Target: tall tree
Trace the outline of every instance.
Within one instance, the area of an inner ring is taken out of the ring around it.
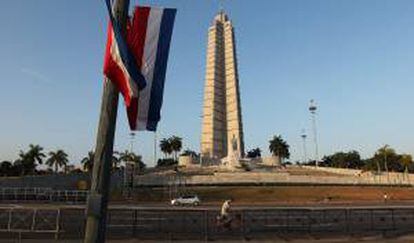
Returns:
[[[289,146],[286,141],[284,141],[280,135],[278,136],[274,136],[269,142],[269,149],[271,153],[275,156],[277,156],[282,159],[285,159],[290,157]]]
[[[166,157],[171,154],[173,150],[172,149],[171,143],[170,143],[169,139],[164,138],[160,141],[160,146],[159,144],[161,151],[164,153],[164,157]]]
[[[404,168],[404,170],[407,174],[409,172],[409,168],[413,163],[413,159],[411,155],[409,154],[402,154],[400,157],[400,162]]]
[[[83,169],[91,173],[92,171],[94,159],[94,150],[93,152],[92,150],[88,152],[88,155],[81,160],[81,164],[83,164]]]
[[[142,159],[142,156],[140,155],[138,155],[133,152],[131,152],[127,150],[126,150],[123,152],[119,153],[119,160],[123,162],[133,162],[138,169],[141,170],[145,168],[147,166],[143,163]]]
[[[9,161],[2,161],[0,164],[0,176],[11,176],[13,173],[13,164]]]
[[[397,171],[401,171],[403,170],[403,166],[400,162],[400,155],[397,154],[395,150],[388,145],[386,145],[376,150],[378,151],[374,154],[373,159],[379,164],[380,168],[382,168],[387,172],[390,170]]]
[[[59,149],[60,150],[49,152],[49,157],[46,161],[45,163],[50,167],[54,167],[54,172],[57,173],[58,173],[58,171],[59,167],[63,167],[67,165],[69,161],[68,160],[68,155],[64,151]]]
[[[81,160],[81,164],[83,164],[83,170],[85,170],[91,173],[94,164],[94,160],[95,152],[91,150],[91,151],[88,152],[88,155]],[[114,151],[112,156],[111,165],[111,171],[114,171],[118,169],[119,167],[120,159],[115,155],[120,154],[116,151]]]
[[[181,151],[182,147],[182,138],[175,136],[173,136],[168,139],[172,150],[174,154],[174,159],[177,160],[178,154]]]
[[[15,173],[16,176],[20,176],[24,175],[26,170],[25,169],[22,161],[20,157],[13,162],[13,166]]]
[[[358,169],[362,168],[364,164],[358,152],[356,151],[351,151],[349,152],[338,152],[328,156],[326,156],[322,159],[323,163],[321,165],[323,166],[341,168],[349,168]]]
[[[29,174],[29,173],[33,174],[35,171],[37,164],[42,164],[43,162],[43,158],[47,157],[46,156],[43,152],[42,153],[43,149],[41,146],[37,145],[30,144],[29,147],[29,151],[25,152],[21,150],[19,153],[19,159],[21,163],[23,169],[22,174]]]

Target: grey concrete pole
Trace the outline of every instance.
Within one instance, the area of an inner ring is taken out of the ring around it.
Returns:
[[[106,216],[110,183],[110,171],[113,152],[114,137],[116,125],[118,102],[118,90],[111,81],[105,78],[104,83],[104,88],[102,98],[100,117],[98,128],[93,170],[91,187],[87,205],[87,218],[84,243],[96,243],[105,242],[106,220]],[[124,29],[128,12],[129,0],[117,0],[114,5],[114,18],[119,20]]]

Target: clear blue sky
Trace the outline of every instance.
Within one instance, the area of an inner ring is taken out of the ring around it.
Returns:
[[[389,144],[401,152],[414,154],[414,115],[413,111],[414,71],[414,1],[404,0],[268,0],[254,1],[224,0],[224,6],[235,26],[236,33],[245,139],[246,148],[259,147],[267,151],[269,137],[279,133],[291,144],[292,162],[302,158],[300,134],[304,127],[311,136],[311,122],[307,107],[310,99],[314,98],[319,106],[318,125],[321,155],[341,150],[357,149],[365,157],[370,156],[380,145]],[[0,160],[14,160],[19,150],[24,149],[31,143],[39,144],[49,150],[63,147],[70,155],[71,162],[77,163],[94,145],[102,90],[102,65],[107,18],[103,1],[63,1],[41,0],[33,1],[15,0],[3,2],[0,12],[0,24],[2,32],[0,40],[0,111]],[[199,149],[207,29],[218,9],[218,1],[208,0],[131,1],[131,5],[141,3],[174,7],[178,9],[168,69],[162,118],[159,128],[159,137],[178,135],[184,138],[184,148]],[[118,116],[115,149],[124,151],[130,142],[124,108],[121,102]],[[146,162],[152,164],[153,142],[151,133],[139,133],[135,141],[135,152],[143,154]],[[313,147],[309,138],[308,151],[310,155]]]

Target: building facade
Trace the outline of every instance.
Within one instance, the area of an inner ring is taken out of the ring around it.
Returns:
[[[233,25],[224,12],[220,11],[214,19],[213,23],[208,32],[208,39],[204,96],[201,142],[201,152],[203,157],[218,158],[223,158],[230,155],[230,153],[236,151],[239,157],[244,157],[244,148],[243,131],[237,63],[235,38]]]

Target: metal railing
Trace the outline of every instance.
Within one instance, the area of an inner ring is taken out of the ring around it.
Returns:
[[[56,190],[49,188],[15,188],[11,187],[9,188],[0,188],[0,201],[5,202],[9,201],[18,202],[31,201],[58,202],[62,202],[81,203],[86,201],[88,193],[88,191],[82,190]]]
[[[216,218],[218,211],[207,209],[148,209],[128,207],[111,208],[108,212],[107,227],[107,238],[129,238],[167,240],[181,240],[247,239],[281,237],[299,238],[304,236],[321,235],[347,236],[362,234],[389,234],[387,235],[414,233],[414,207],[387,207],[323,208],[280,208],[258,209],[241,209],[233,211],[233,220],[229,229],[218,225]],[[85,222],[85,212],[83,207],[79,207],[48,209],[12,208],[0,208],[0,238],[13,238],[17,235],[32,238],[79,239],[83,237]]]

